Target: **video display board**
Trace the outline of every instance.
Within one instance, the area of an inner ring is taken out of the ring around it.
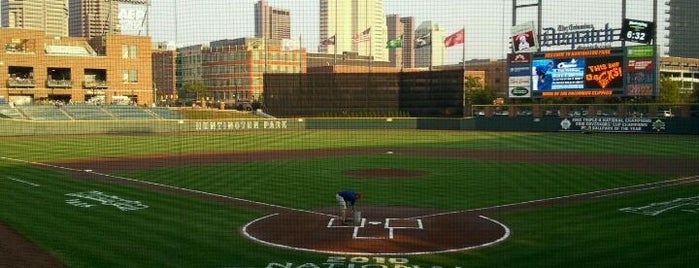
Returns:
[[[534,53],[532,63],[532,89],[534,97],[583,97],[616,96],[624,95],[623,65],[624,61],[623,49],[598,49],[594,50],[581,50]]]
[[[514,98],[584,97],[620,97],[653,96],[657,95],[657,54],[655,45],[634,46],[602,49],[554,51],[530,53],[515,53],[508,55],[509,97]]]

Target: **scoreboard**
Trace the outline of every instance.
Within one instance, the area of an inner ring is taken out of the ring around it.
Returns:
[[[611,97],[634,96],[656,96],[656,59],[655,46],[644,45],[638,46],[601,49],[556,51],[528,53],[525,61],[514,61],[522,57],[517,54],[510,55],[508,63],[509,77],[509,98],[516,98],[528,97],[535,98],[564,97]]]
[[[655,24],[652,22],[642,21],[640,20],[624,19],[622,24],[622,28],[621,39],[625,41],[631,41],[635,42],[648,44],[653,40],[655,31]]]

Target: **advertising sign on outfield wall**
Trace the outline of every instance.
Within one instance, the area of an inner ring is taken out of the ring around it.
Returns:
[[[666,132],[666,124],[663,119],[642,117],[577,117],[573,118],[565,118],[560,121],[561,131],[606,132],[646,133],[651,132],[662,133]]]

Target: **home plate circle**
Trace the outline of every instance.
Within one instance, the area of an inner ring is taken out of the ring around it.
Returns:
[[[510,234],[509,228],[503,224],[478,213],[464,212],[447,212],[429,209],[388,206],[363,206],[363,215],[371,215],[370,219],[364,218],[361,225],[343,225],[337,223],[337,207],[330,207],[315,211],[279,211],[253,220],[243,226],[242,233],[248,238],[266,245],[289,249],[321,253],[351,255],[417,255],[468,250],[496,244],[508,238]]]

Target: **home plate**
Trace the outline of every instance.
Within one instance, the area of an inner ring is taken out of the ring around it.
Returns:
[[[370,221],[369,224],[374,225],[380,225],[383,223],[379,221]]]

